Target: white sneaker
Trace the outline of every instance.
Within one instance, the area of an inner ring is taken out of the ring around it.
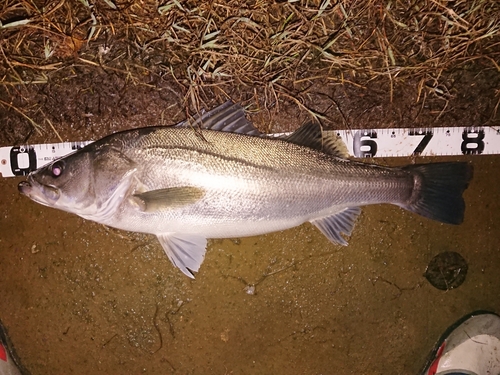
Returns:
[[[1,322],[0,323],[0,375],[20,375],[22,374],[13,358],[15,355],[13,354],[11,346],[9,345],[9,341],[7,337],[6,332]]]
[[[493,313],[482,311],[478,311],[465,316],[449,328],[443,335],[434,348],[429,357],[422,375],[500,375],[500,317]]]

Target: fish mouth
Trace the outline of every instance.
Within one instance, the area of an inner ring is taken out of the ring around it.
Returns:
[[[20,193],[24,195],[29,196],[30,192],[31,192],[32,188],[31,184],[27,181],[23,181],[18,184],[18,189]]]
[[[18,188],[19,192],[24,195],[36,202],[41,204],[50,206],[55,204],[55,202],[59,199],[60,193],[59,189],[52,186],[40,184],[33,180],[32,176],[28,176],[28,179],[19,183]]]

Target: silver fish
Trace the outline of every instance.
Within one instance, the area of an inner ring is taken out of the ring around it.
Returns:
[[[402,168],[391,168],[347,160],[345,145],[335,136],[325,136],[319,125],[306,124],[286,139],[276,139],[261,135],[245,118],[243,109],[239,105],[228,102],[192,121],[169,127],[147,127],[112,134],[29,174],[27,180],[19,184],[19,191],[38,203],[74,213],[86,219],[124,230],[155,234],[172,263],[190,278],[198,270],[205,257],[207,238],[225,238],[251,236],[287,229],[309,221],[334,243],[347,245],[344,236],[349,236],[363,205],[385,203],[393,204],[426,217],[446,223],[458,224],[463,221],[465,205],[462,195],[472,177],[472,166],[464,162],[412,165]]]

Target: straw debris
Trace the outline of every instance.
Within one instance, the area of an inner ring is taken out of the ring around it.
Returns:
[[[24,87],[51,83],[58,84],[78,74],[79,69],[92,69],[118,75],[135,85],[155,84],[155,79],[170,80],[178,85],[184,106],[199,109],[214,95],[224,97],[239,91],[253,111],[276,106],[281,100],[294,104],[321,121],[321,114],[314,110],[305,99],[315,85],[348,85],[362,87],[371,82],[384,82],[389,85],[391,101],[395,85],[402,82],[416,82],[414,88],[419,101],[423,98],[425,89],[438,90],[442,76],[461,69],[488,70],[500,73],[500,3],[496,0],[420,0],[411,2],[398,0],[340,1],[321,0],[255,1],[216,0],[207,2],[170,0],[160,2],[141,0],[85,0],[73,1],[5,0],[0,8],[0,81],[5,98],[0,107]],[[8,105],[21,111],[19,99]]]

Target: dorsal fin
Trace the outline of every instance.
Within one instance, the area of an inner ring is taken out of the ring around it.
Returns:
[[[174,126],[179,127],[191,127],[203,129],[236,133],[255,136],[259,136],[262,134],[246,119],[244,110],[239,104],[235,104],[231,101],[227,101],[227,102],[201,115],[197,115],[190,119]]]
[[[286,141],[311,148],[337,157],[346,159],[349,155],[346,145],[338,135],[332,132],[325,134],[322,130],[321,126],[317,123],[306,123],[296,131],[286,138],[285,139]]]
[[[323,152],[344,159],[348,159],[350,156],[348,149],[346,145],[340,136],[335,132],[326,132],[328,133],[323,132]]]

